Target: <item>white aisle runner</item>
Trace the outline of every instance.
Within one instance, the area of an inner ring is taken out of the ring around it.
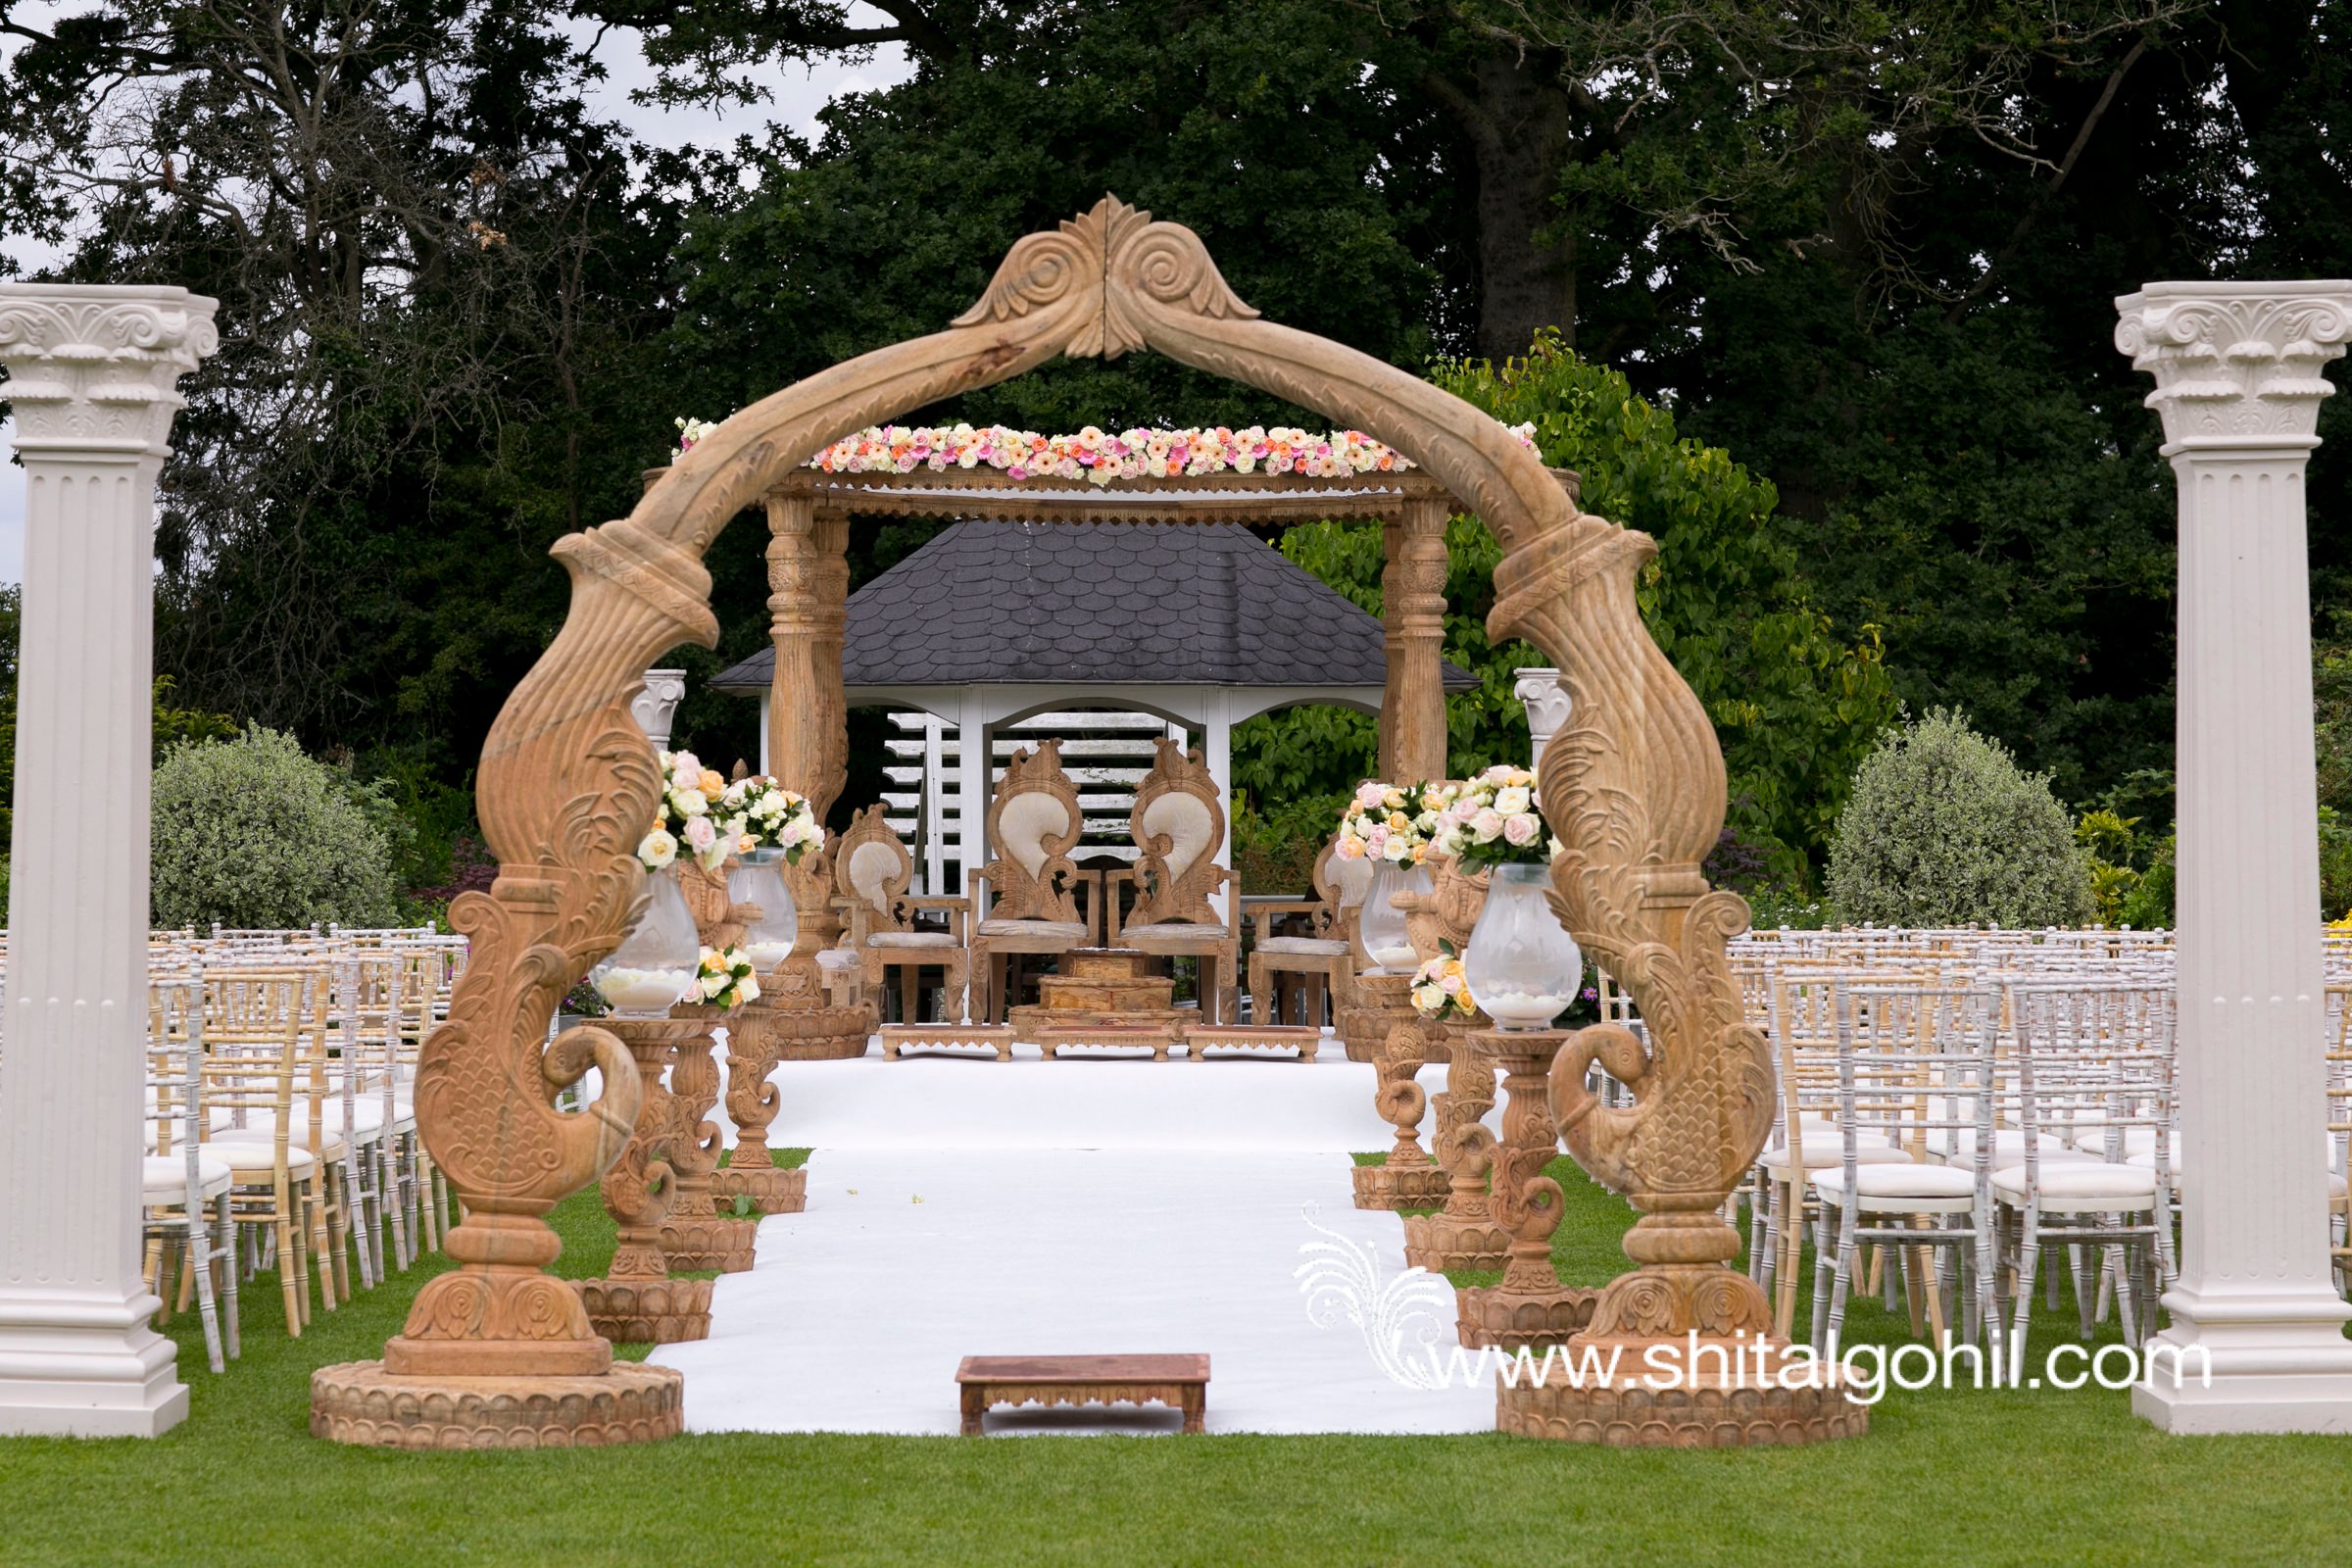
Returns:
[[[1384,1148],[1367,1069],[1348,1064],[879,1061],[788,1064],[775,1075],[785,1102],[771,1141],[811,1145],[808,1211],[762,1222],[755,1269],[718,1280],[710,1340],[656,1349],[651,1359],[684,1370],[689,1429],[955,1434],[959,1423],[955,1368],[964,1354],[1205,1352],[1213,1358],[1206,1418],[1210,1432],[1441,1432],[1492,1430],[1493,1377],[1456,1377],[1445,1388],[1412,1387],[1382,1367],[1366,1335],[1396,1345],[1389,1364],[1431,1384],[1430,1340],[1442,1359],[1452,1355],[1451,1290],[1427,1277],[1402,1285],[1401,1221],[1352,1207],[1348,1148]],[[991,1430],[1168,1430],[1155,1408],[1150,1418],[1000,1413]],[[1319,1262],[1329,1326],[1312,1322],[1298,1270]],[[906,1147],[932,1138],[966,1147]]]

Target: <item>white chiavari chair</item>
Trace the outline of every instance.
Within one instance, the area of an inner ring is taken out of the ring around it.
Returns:
[[[234,1172],[228,1161],[203,1147],[202,981],[195,975],[158,977],[149,984],[147,1152],[142,1162],[142,1204],[147,1279],[167,1323],[173,1308],[172,1269],[177,1264],[177,1308],[185,1310],[192,1292],[198,1305],[209,1363],[215,1374],[225,1371],[225,1357],[241,1353],[237,1270],[230,1200]]]

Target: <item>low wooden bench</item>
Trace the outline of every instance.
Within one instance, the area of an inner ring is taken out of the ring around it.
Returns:
[[[895,1061],[909,1052],[961,1052],[979,1048],[992,1051],[999,1061],[1012,1060],[1013,1030],[1007,1025],[951,1023],[887,1024],[880,1026],[883,1057]]]
[[[1210,1359],[1207,1354],[1112,1354],[1043,1356],[966,1356],[956,1373],[961,1396],[961,1434],[981,1435],[986,1411],[994,1404],[1072,1405],[1156,1402],[1182,1411],[1184,1433],[1202,1433]]]
[[[1229,1051],[1261,1057],[1275,1052],[1296,1053],[1298,1061],[1311,1065],[1315,1060],[1321,1038],[1320,1028],[1287,1025],[1194,1026],[1184,1029],[1185,1043],[1194,1061],[1205,1060],[1207,1050]]]
[[[1171,1047],[1183,1051],[1183,1026],[1157,1023],[1130,1024],[1074,1023],[1066,1025],[1046,1025],[1033,1028],[1026,1037],[1037,1043],[1044,1060],[1059,1060],[1062,1050],[1098,1048],[1124,1048],[1150,1050],[1154,1061],[1166,1061]]]

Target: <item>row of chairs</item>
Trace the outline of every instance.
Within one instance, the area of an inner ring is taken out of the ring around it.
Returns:
[[[2163,933],[1864,932],[1769,934],[1735,945],[1734,959],[1752,1017],[1771,1040],[1779,1072],[1779,1116],[1750,1185],[1750,1270],[1773,1293],[1777,1331],[1788,1334],[1794,1319],[1802,1240],[1814,1240],[1812,1340],[1821,1347],[1840,1331],[1851,1295],[1872,1283],[1924,1333],[1989,1338],[2027,1328],[2037,1282],[2055,1305],[2059,1279],[2043,1259],[2059,1255],[2074,1280],[2083,1334],[2112,1308],[2133,1345],[2153,1328],[2155,1297],[2175,1271],[2175,1005],[2172,947]]]
[[[447,1186],[417,1135],[412,1087],[423,1039],[447,1013],[450,991],[466,957],[464,942],[427,929],[244,931],[216,929],[213,933],[162,932],[151,942],[144,1193],[147,1269],[166,1315],[197,1305],[213,1370],[240,1351],[238,1287],[261,1270],[275,1267],[288,1334],[299,1337],[317,1309],[332,1311],[358,1287],[368,1289],[438,1247],[449,1209]]]

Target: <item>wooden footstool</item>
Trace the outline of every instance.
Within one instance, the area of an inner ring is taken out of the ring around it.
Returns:
[[[962,1436],[982,1435],[985,1412],[993,1404],[1073,1405],[1156,1402],[1182,1411],[1184,1433],[1204,1431],[1205,1387],[1210,1375],[1208,1354],[1116,1354],[1048,1356],[967,1356],[961,1360],[956,1377],[960,1388]]]
[[[1058,1054],[1067,1048],[1132,1048],[1152,1051],[1153,1061],[1166,1061],[1170,1048],[1184,1049],[1182,1025],[1105,1025],[1074,1024],[1039,1026],[1028,1035],[1039,1046],[1042,1057],[1050,1061],[1061,1059]]]

